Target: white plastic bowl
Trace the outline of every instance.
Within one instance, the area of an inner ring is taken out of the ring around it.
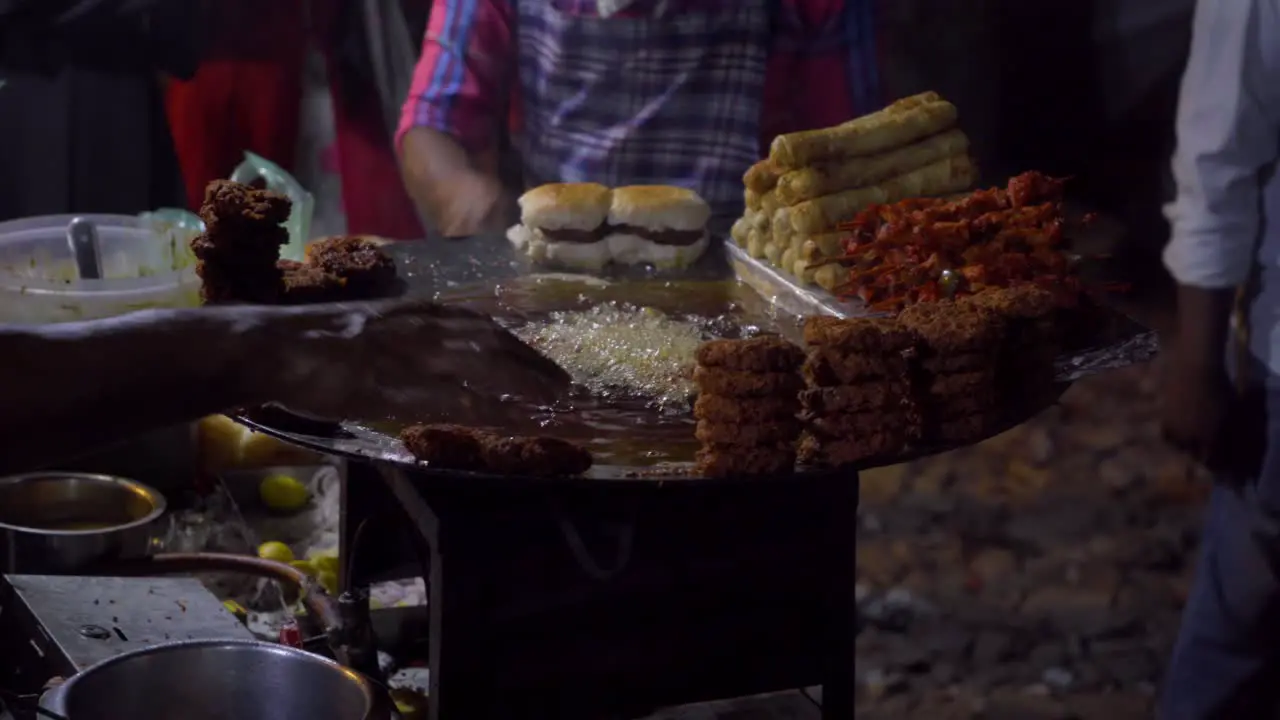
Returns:
[[[200,282],[194,271],[195,263],[189,248],[190,231],[167,228],[134,216],[89,214],[42,216],[0,223],[0,322],[40,324],[111,317],[146,308],[197,307]],[[67,226],[77,216],[96,225],[101,253],[103,280],[80,280],[66,237]]]

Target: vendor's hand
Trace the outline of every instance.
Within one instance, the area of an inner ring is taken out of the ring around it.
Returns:
[[[569,385],[569,377],[562,369],[480,313],[421,301],[305,307],[278,328],[266,322],[262,336],[278,353],[261,359],[261,363],[279,363],[278,388],[264,388],[267,397],[297,411],[328,418],[423,421],[447,419],[468,422],[500,421],[512,416],[527,418],[532,405],[553,402]]]
[[[1163,355],[1162,392],[1163,407],[1162,422],[1165,439],[1176,448],[1187,453],[1198,462],[1212,467],[1221,456],[1225,430],[1234,395],[1223,362],[1206,360],[1203,348],[1181,346],[1176,338]]]
[[[486,232],[496,232],[504,229],[506,204],[504,191],[500,182],[493,176],[472,172],[459,175],[456,182],[450,188],[440,213],[440,231],[447,238],[467,237]]]

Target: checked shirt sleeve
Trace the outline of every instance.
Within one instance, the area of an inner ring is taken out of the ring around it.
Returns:
[[[492,143],[506,103],[507,81],[514,67],[513,9],[509,0],[435,0],[430,14],[421,56],[415,68],[410,89],[402,110],[396,136],[397,148],[405,133],[416,127],[426,127],[451,135],[470,153],[479,152]]]

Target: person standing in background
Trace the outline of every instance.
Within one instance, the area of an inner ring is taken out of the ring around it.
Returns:
[[[197,0],[125,3],[120,0],[8,0],[0,3],[0,105],[0,220],[59,213],[138,213],[159,207],[183,205],[182,180],[164,114],[160,76],[190,77],[201,53],[201,24]]]
[[[219,0],[206,6],[205,21],[207,44],[201,61],[191,79],[173,78],[166,86],[166,107],[186,185],[187,206],[195,210],[202,203],[206,184],[215,179],[226,178],[243,159],[245,151],[252,151],[289,171],[293,169],[298,134],[304,63],[309,44],[309,24],[305,0]]]
[[[1280,0],[1199,0],[1195,11],[1191,52],[1181,87],[1173,168],[1177,198],[1167,209],[1172,233],[1163,258],[1178,287],[1175,336],[1163,344],[1165,437],[1214,471],[1215,481],[1205,522],[1200,560],[1165,683],[1160,713],[1163,720],[1271,718],[1280,704],[1280,688],[1273,680],[1280,667],[1280,409],[1280,226],[1280,180],[1274,170],[1280,155]]]
[[[505,226],[509,194],[527,186],[556,181],[594,181],[609,185],[655,183],[688,186],[704,196],[722,221],[741,213],[743,171],[762,155],[766,143],[779,133],[836,124],[881,107],[873,1],[861,0],[437,0],[430,15],[423,50],[401,118],[397,144],[406,186],[423,216],[445,236],[464,236]],[[519,153],[519,168],[506,167],[508,140]]]

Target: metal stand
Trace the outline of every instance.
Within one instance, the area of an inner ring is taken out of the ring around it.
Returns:
[[[361,559],[373,555],[386,559],[397,516],[408,518],[429,551],[431,718],[510,718],[574,720],[612,715],[637,716],[663,707],[823,684],[824,719],[849,720],[853,717],[857,476],[846,472],[758,483],[613,483],[495,488],[445,482],[393,466],[352,465],[345,481],[344,552],[361,534],[355,568],[343,581],[357,586],[390,569],[394,560],[377,567]]]

